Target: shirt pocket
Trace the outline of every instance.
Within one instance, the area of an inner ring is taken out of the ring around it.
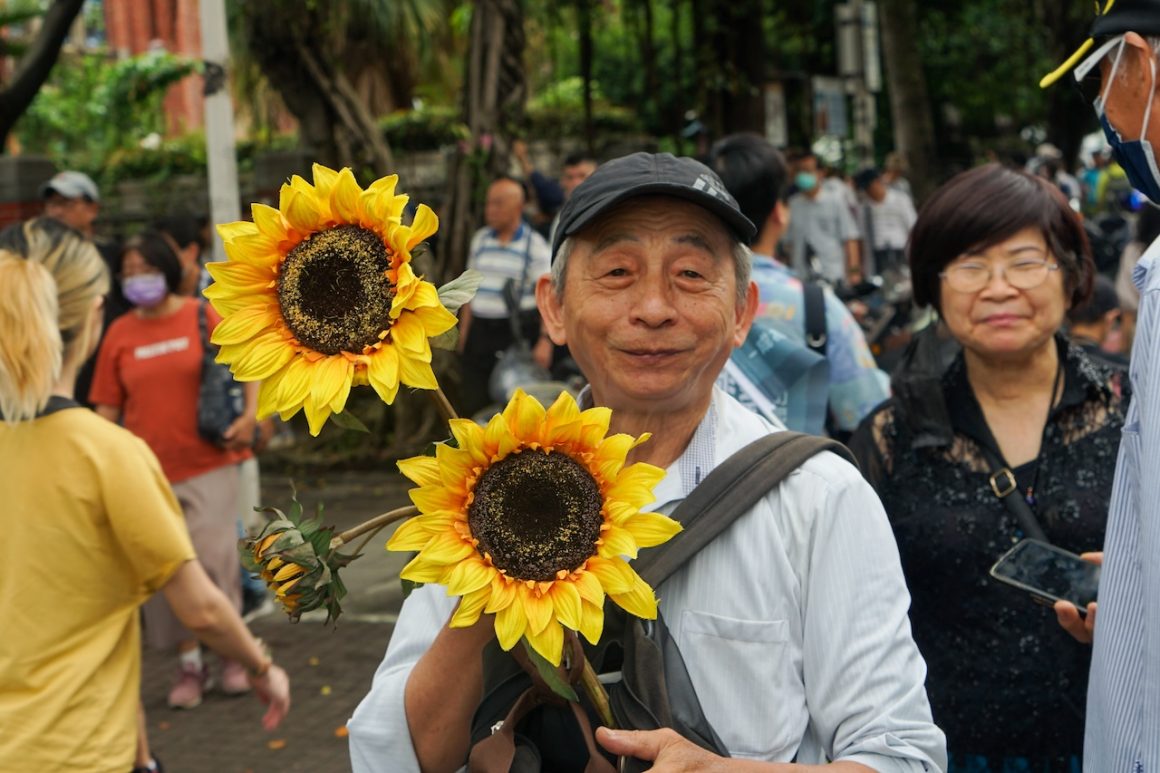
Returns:
[[[791,712],[801,701],[800,691],[790,689],[792,667],[789,640],[789,626],[786,620],[742,620],[686,609],[682,615],[682,629],[679,645],[705,715],[732,755],[766,760],[795,751],[801,728]]]

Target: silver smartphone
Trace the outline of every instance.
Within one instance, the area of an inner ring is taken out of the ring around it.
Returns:
[[[997,580],[1027,592],[1037,601],[1048,605],[1060,600],[1072,602],[1085,615],[1088,603],[1096,601],[1100,574],[1100,566],[1085,560],[1077,555],[1047,543],[1031,539],[1024,539],[1000,557],[990,571],[990,575]]]

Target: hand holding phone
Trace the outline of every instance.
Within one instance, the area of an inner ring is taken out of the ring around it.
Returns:
[[[1050,606],[1059,601],[1065,601],[1074,605],[1082,616],[1086,614],[1089,603],[1096,601],[1100,571],[1099,565],[1048,543],[1026,538],[1004,554],[990,570],[990,575],[1000,581],[1029,593],[1035,600]]]

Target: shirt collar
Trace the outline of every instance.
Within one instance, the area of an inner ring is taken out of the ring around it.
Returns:
[[[523,238],[527,225],[522,219],[521,220],[516,230],[509,241],[509,243],[517,242]],[[498,232],[493,228],[488,227],[489,236],[493,239],[498,240]]]
[[[718,411],[715,391],[707,411],[682,454],[666,471],[666,477],[653,489],[656,497],[654,508],[661,509],[664,505],[685,499],[714,467],[716,455],[716,438],[718,422]],[[584,386],[577,401],[582,410],[593,407],[590,387]]]

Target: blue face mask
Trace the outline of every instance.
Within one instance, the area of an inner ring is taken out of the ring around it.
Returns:
[[[1125,141],[1111,124],[1106,115],[1105,102],[1107,93],[1106,89],[1095,101],[1094,108],[1106,138],[1116,160],[1124,170],[1130,184],[1154,202],[1160,204],[1160,169],[1157,165],[1155,154],[1151,144],[1145,137],[1145,133],[1148,128],[1153,95],[1149,95],[1139,139],[1132,141]],[[1112,86],[1123,50],[1122,42],[1107,81],[1107,90]],[[1152,89],[1155,93],[1155,59],[1152,58]]]
[[[805,193],[811,191],[817,186],[817,179],[815,174],[803,171],[797,173],[794,179],[794,183],[797,188]]]

